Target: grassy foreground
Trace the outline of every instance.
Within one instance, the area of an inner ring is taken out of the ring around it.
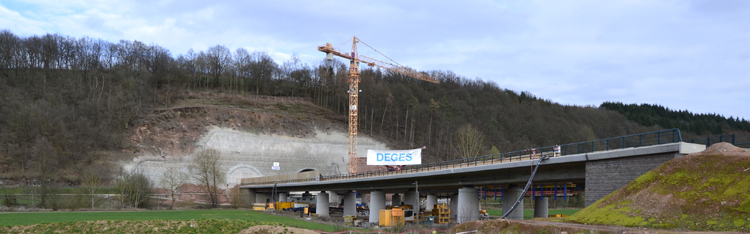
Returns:
[[[579,209],[549,209],[548,214],[551,215],[558,214],[571,215],[581,210]],[[524,212],[524,218],[525,220],[529,219],[533,219],[534,210],[532,209],[525,209]],[[487,213],[492,216],[502,216],[502,210],[487,210]]]
[[[128,211],[106,212],[56,212],[0,213],[0,226],[6,226],[27,225],[49,223],[64,223],[80,221],[137,221],[141,220],[164,221],[210,220],[218,220],[237,223],[259,224],[261,223],[272,224],[276,223],[287,226],[324,231],[334,231],[335,227],[331,225],[320,224],[291,218],[287,217],[277,216],[260,212],[245,210],[184,210],[180,211]]]

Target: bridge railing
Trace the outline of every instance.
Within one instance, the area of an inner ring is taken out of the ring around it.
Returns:
[[[682,137],[679,129],[665,130],[610,138],[583,142],[536,148],[516,151],[498,154],[494,154],[432,163],[410,166],[403,170],[397,171],[382,170],[326,176],[319,176],[305,180],[298,179],[286,181],[276,181],[279,183],[313,181],[317,180],[322,181],[358,178],[376,176],[392,175],[428,171],[501,163],[534,159],[539,158],[543,155],[560,156],[571,155],[638,147],[666,144],[671,143],[682,142]],[[559,151],[554,149],[559,146]],[[276,182],[269,182],[272,184]]]

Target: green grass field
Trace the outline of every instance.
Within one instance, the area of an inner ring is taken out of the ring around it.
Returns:
[[[35,212],[21,213],[17,212],[5,213],[0,213],[0,226],[31,225],[29,224],[87,221],[110,220],[118,221],[127,220],[205,220],[211,219],[222,220],[235,220],[274,223],[282,224],[287,226],[331,232],[335,230],[335,226],[315,223],[286,217],[272,215],[254,211],[244,210],[186,210],[182,211],[129,211],[107,212]]]
[[[571,215],[581,210],[579,209],[550,209],[547,214],[551,215],[558,214]],[[525,209],[524,212],[524,219],[532,219],[533,217],[534,210],[532,209]],[[487,213],[492,216],[502,216],[502,210],[487,210]]]

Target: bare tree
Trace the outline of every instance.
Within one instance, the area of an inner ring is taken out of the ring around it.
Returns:
[[[454,149],[456,154],[463,158],[472,158],[477,156],[480,154],[485,142],[485,137],[483,133],[476,129],[470,124],[466,124],[458,129],[458,131],[455,137]]]
[[[170,207],[171,210],[173,208],[175,201],[175,194],[179,188],[187,182],[188,176],[187,174],[181,171],[177,168],[170,168],[166,170],[162,176],[161,181],[162,186],[170,191],[170,195],[172,200]]]
[[[52,187],[52,179],[56,178],[57,171],[55,165],[57,165],[57,154],[47,138],[44,137],[37,139],[33,149],[35,156],[35,160],[39,170],[38,177],[41,185],[39,189],[40,199],[39,207],[48,208],[55,208],[56,204],[54,193],[56,192],[54,187]]]
[[[102,178],[96,174],[92,173],[89,174],[85,176],[85,183],[88,188],[91,199],[91,208],[93,209],[95,205],[95,197],[97,190],[100,186],[101,184]]]
[[[195,178],[209,195],[210,201],[213,207],[217,207],[219,205],[218,196],[218,186],[220,182],[224,181],[224,173],[219,164],[221,156],[220,152],[218,150],[209,148],[196,154],[191,167],[192,173]]]

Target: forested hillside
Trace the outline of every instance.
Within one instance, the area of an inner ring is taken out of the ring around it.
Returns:
[[[698,134],[726,134],[737,130],[741,131],[750,132],[750,123],[748,120],[731,117],[727,118],[718,114],[696,114],[692,113],[687,110],[672,110],[657,104],[652,105],[650,104],[624,104],[620,102],[604,102],[601,107],[619,112],[624,115],[630,120],[645,126],[651,126],[658,125],[665,128],[678,128],[683,131]]]
[[[191,51],[177,55],[157,45],[149,45],[136,41],[121,41],[116,43],[90,38],[73,38],[55,34],[21,37],[6,30],[0,33],[0,172],[9,177],[39,177],[52,166],[61,168],[69,181],[80,181],[80,171],[107,170],[98,164],[120,156],[120,150],[128,147],[125,137],[148,109],[167,106],[184,97],[185,92],[215,92],[246,95],[292,96],[310,98],[319,105],[345,115],[347,110],[347,65],[339,60],[325,61],[322,53],[320,64],[303,64],[295,57],[279,64],[263,51],[232,50],[220,45],[199,52]],[[379,136],[388,140],[393,148],[413,148],[426,146],[426,161],[446,160],[457,157],[453,147],[457,130],[472,126],[485,136],[481,153],[487,153],[494,147],[501,152],[589,140],[657,130],[662,127],[632,122],[620,113],[603,108],[562,105],[538,98],[529,93],[504,89],[494,83],[462,77],[449,71],[432,71],[426,72],[440,80],[440,84],[428,83],[394,73],[373,69],[363,69],[360,102],[360,134]]]

